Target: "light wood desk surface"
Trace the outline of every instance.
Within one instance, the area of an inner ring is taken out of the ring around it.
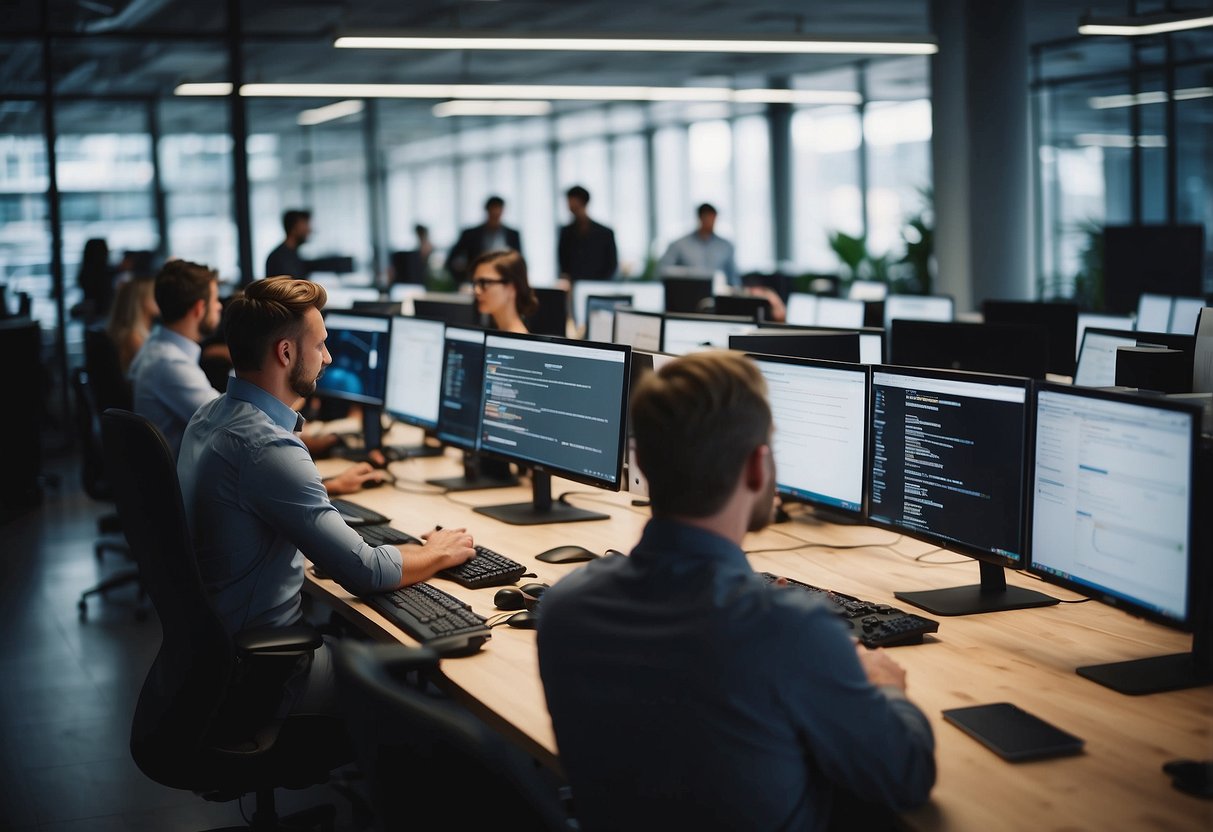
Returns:
[[[941,629],[924,644],[890,649],[890,655],[908,671],[908,694],[930,718],[937,742],[938,781],[927,806],[903,816],[910,828],[932,830],[1213,829],[1213,804],[1174,790],[1160,765],[1173,758],[1213,759],[1213,687],[1131,698],[1076,676],[1076,666],[1191,650],[1191,638],[1093,602],[961,617],[936,617]],[[437,525],[469,528],[477,541],[530,567],[539,580],[551,584],[583,564],[557,565],[534,561],[534,555],[553,546],[576,542],[600,553],[608,547],[630,552],[648,518],[647,509],[632,507],[629,493],[610,493],[554,478],[553,496],[572,490],[571,503],[611,514],[611,520],[527,527],[510,526],[473,512],[470,506],[529,500],[530,486],[440,496],[422,483],[425,478],[458,474],[457,456],[393,463],[398,482],[347,497],[391,516],[393,526],[417,535]],[[752,566],[845,593],[915,611],[892,596],[895,590],[931,589],[978,582],[978,563],[942,550],[914,559],[934,547],[872,527],[850,527],[796,520],[748,536],[746,551],[814,544],[863,546],[842,550],[818,547],[750,555]],[[441,662],[454,694],[548,766],[559,769],[556,745],[538,673],[535,632],[501,625],[478,654]],[[1087,740],[1082,756],[1017,764],[1005,762],[941,718],[942,709],[1007,700]],[[309,575],[308,591],[335,607],[377,638],[412,643],[407,636],[333,582]],[[476,613],[492,615],[495,588],[470,590],[437,578],[432,583],[472,604]],[[1008,582],[1070,600],[1081,597],[1008,570]],[[328,459],[319,465],[329,475],[349,463]]]

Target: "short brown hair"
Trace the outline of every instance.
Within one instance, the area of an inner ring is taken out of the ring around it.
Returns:
[[[239,371],[259,370],[270,346],[282,338],[295,338],[301,329],[304,316],[309,308],[322,309],[327,300],[327,292],[319,284],[286,276],[279,276],[256,281],[246,287],[242,296],[231,301],[226,312],[226,337],[234,368]]]
[[[539,305],[536,294],[529,284],[525,260],[517,250],[508,249],[484,253],[473,262],[468,275],[473,275],[478,267],[483,264],[491,265],[500,277],[516,289],[515,304],[518,314],[524,318],[536,313]]]
[[[647,480],[653,514],[704,518],[721,510],[733,490],[747,458],[757,448],[769,441],[772,422],[765,380],[756,365],[740,353],[716,350],[687,354],[643,378],[631,398],[631,423],[637,461]]]
[[[167,262],[156,276],[155,280],[154,295],[163,323],[171,324],[181,320],[198,301],[208,302],[210,298],[211,286],[218,278],[218,272],[207,266],[192,262],[178,259]]]

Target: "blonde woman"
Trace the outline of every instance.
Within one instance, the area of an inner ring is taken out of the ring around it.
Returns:
[[[120,284],[117,289],[107,325],[107,332],[116,347],[123,375],[127,373],[131,362],[149,335],[153,321],[160,313],[154,297],[154,280],[147,278],[134,278]]]

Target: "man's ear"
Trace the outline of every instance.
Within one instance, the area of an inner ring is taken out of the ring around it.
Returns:
[[[285,367],[290,365],[291,361],[295,356],[295,346],[290,339],[285,338],[281,338],[274,344],[274,360],[281,366]]]
[[[763,490],[765,486],[769,461],[768,457],[771,453],[770,445],[762,444],[754,449],[747,458],[744,468],[745,483],[748,490],[755,491]]]
[[[190,315],[196,319],[201,320],[205,318],[209,304],[208,299],[199,299],[191,308]]]

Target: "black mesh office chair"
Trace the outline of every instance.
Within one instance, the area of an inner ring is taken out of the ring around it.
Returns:
[[[150,778],[169,787],[192,790],[208,800],[227,801],[255,792],[254,830],[282,829],[274,808],[274,788],[302,788],[326,781],[331,770],[352,761],[353,753],[343,725],[331,717],[292,715],[281,719],[274,715],[281,698],[281,683],[322,641],[308,625],[247,631],[229,638],[205,591],[192,547],[172,453],[160,432],[145,418],[129,412],[110,409],[102,417],[103,448],[120,515],[146,587],[162,624],[162,643],[141,691],[131,728],[130,749],[137,766]],[[336,808],[325,806],[292,816],[291,823],[332,828]]]
[[[423,685],[438,673],[439,657],[432,649],[342,641],[334,651],[339,699],[355,744],[360,769],[370,785],[378,826],[383,832],[419,828],[416,801],[422,798],[440,811],[443,825],[454,829],[493,828],[540,830],[574,830],[559,795],[559,784],[536,768],[537,764],[457,704],[426,692]],[[401,798],[404,790],[416,797]]]
[[[78,367],[73,376],[73,389],[77,435],[81,446],[82,484],[89,497],[98,501],[113,502],[113,496],[109,481],[105,476],[100,433],[100,414],[90,372]],[[136,620],[143,620],[148,612],[143,604],[144,596],[138,568],[131,566],[108,577],[83,592],[78,601],[78,612],[82,621],[87,617],[89,596],[105,593],[121,586],[135,584],[139,586],[139,604],[135,612]],[[94,544],[95,557],[99,563],[106,551],[113,551],[131,560],[132,554],[117,514],[111,513],[98,519],[98,537]]]
[[[99,424],[100,414],[111,407],[127,410],[132,409],[133,394],[131,385],[122,370],[118,352],[107,331],[101,325],[85,328],[84,337],[84,355],[93,412],[91,427],[93,434],[94,455],[97,461],[95,468],[100,471],[100,441]],[[98,520],[99,533],[112,535],[122,531],[116,514],[108,514]],[[96,497],[89,489],[88,477],[90,473],[86,466],[85,475],[85,491],[96,499],[108,499],[108,497]],[[100,561],[102,552],[98,549],[97,556]],[[86,455],[85,461],[87,467],[90,458]],[[85,443],[86,454],[90,447]]]

